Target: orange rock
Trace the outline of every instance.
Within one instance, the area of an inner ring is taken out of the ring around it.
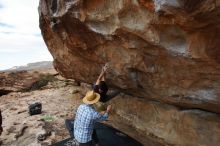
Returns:
[[[220,45],[219,37],[220,37],[219,17],[220,10],[215,1],[209,0],[200,1],[178,0],[171,1],[165,0],[145,0],[135,1],[129,0],[125,1],[121,0],[93,0],[85,1],[81,0],[73,1],[41,0],[39,8],[40,22],[40,27],[46,44],[54,59],[54,64],[57,71],[65,77],[88,83],[94,83],[104,63],[109,62],[111,69],[107,75],[107,79],[110,86],[116,87],[131,95],[164,102],[178,106],[188,108],[197,108],[218,113],[220,113],[220,53],[219,49]]]

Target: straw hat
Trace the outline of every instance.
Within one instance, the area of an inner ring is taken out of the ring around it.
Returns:
[[[85,94],[87,95],[83,98],[83,102],[86,104],[93,104],[98,102],[100,98],[100,95],[99,94],[94,92],[95,91],[89,91]]]

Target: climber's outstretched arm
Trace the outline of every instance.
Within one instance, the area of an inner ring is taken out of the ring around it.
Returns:
[[[105,81],[106,72],[106,70],[101,78],[101,81]]]
[[[99,85],[99,84],[102,79],[104,75],[104,72],[102,71],[99,76],[95,84],[95,85]]]
[[[100,81],[105,81],[105,75],[108,67],[106,63],[104,67],[103,67],[101,72],[95,84],[95,85],[99,85]]]

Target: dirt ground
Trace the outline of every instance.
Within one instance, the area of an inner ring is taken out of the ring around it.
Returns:
[[[82,92],[78,91],[83,88],[78,86],[69,85],[63,80],[59,80],[47,85],[44,89],[28,92],[13,92],[9,94],[0,97],[0,108],[2,112],[3,120],[3,128],[4,130],[0,138],[2,142],[2,146],[45,146],[69,137],[69,135],[65,127],[65,119],[73,118],[76,107],[81,103]],[[30,116],[28,112],[28,106],[32,103],[37,102],[42,102],[42,114]],[[42,142],[38,142],[37,138],[39,134],[44,134],[49,133],[45,140]]]

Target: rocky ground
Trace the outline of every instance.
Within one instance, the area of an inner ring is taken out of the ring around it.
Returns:
[[[70,81],[62,80],[58,79],[57,81],[49,82],[47,86],[45,86],[38,90],[27,92],[12,92],[6,95],[0,96],[0,108],[2,112],[3,118],[3,127],[4,131],[1,137],[2,145],[5,146],[25,146],[29,145],[31,146],[44,145],[48,145],[54,142],[59,141],[68,137],[69,136],[64,124],[65,119],[69,118],[73,118],[74,114],[73,110],[75,110],[77,105],[80,103],[81,92],[79,92],[79,86],[74,86],[74,82]],[[30,116],[28,113],[28,106],[35,102],[42,102],[42,114],[38,115]],[[47,138],[42,142],[38,142],[37,137],[40,134],[44,134],[46,133],[48,134]]]

